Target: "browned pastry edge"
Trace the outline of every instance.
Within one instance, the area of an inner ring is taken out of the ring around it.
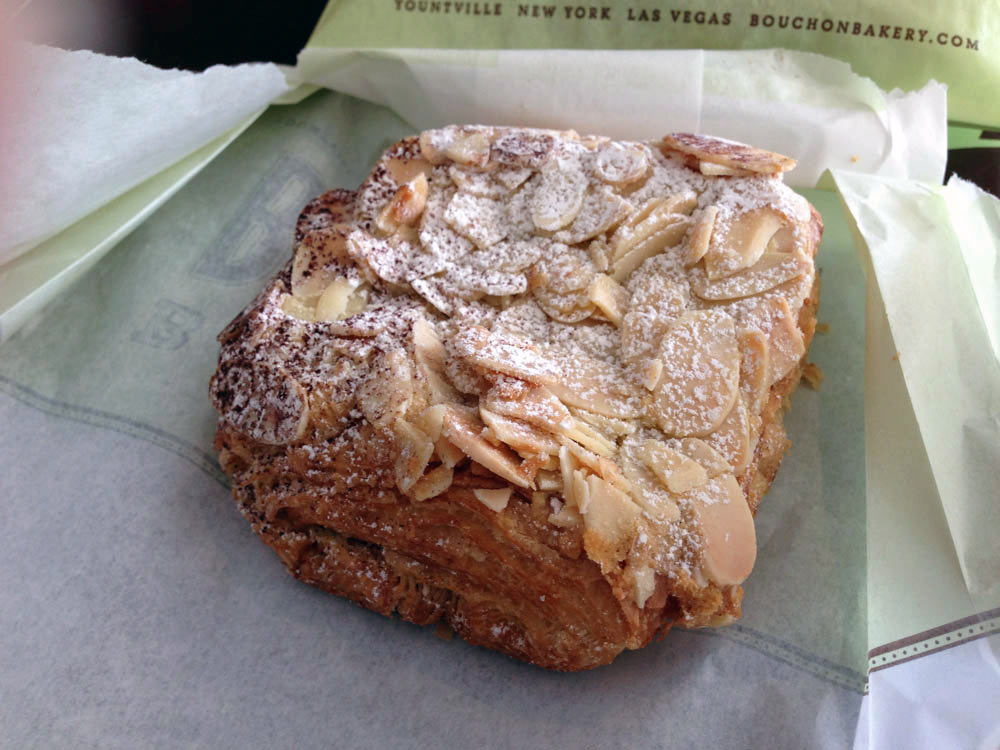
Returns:
[[[326,519],[313,501],[289,509],[286,497],[278,510],[257,494],[252,482],[240,477],[248,466],[240,458],[240,437],[221,426],[215,439],[224,470],[234,478],[233,494],[239,507],[265,543],[272,547],[294,577],[384,615],[395,614],[418,625],[445,623],[470,644],[485,646],[548,669],[572,671],[608,664],[625,648],[641,648],[675,624],[722,625],[740,617],[742,587],[702,589],[692,581],[671,581],[671,590],[684,592],[688,610],[679,612],[662,577],[644,609],[640,610],[602,574],[597,564],[569,549],[548,570],[556,578],[552,595],[572,596],[573,586],[587,612],[576,611],[576,623],[594,619],[592,631],[558,622],[559,607],[574,609],[574,603],[563,601],[552,606],[553,622],[546,621],[546,606],[521,607],[517,576],[494,587],[478,587],[468,578],[420,554],[419,528],[409,542],[415,553],[411,556],[365,539],[364,503],[372,498],[338,497],[339,517]],[[804,356],[798,367],[773,386],[762,416],[761,436],[751,463],[739,480],[753,514],[776,476],[788,444],[782,416],[806,366]],[[524,547],[531,522],[531,502],[523,498],[523,503],[510,505],[504,539],[490,539],[491,549],[501,549],[511,570],[522,575],[529,566],[546,567]],[[463,515],[463,530],[476,529],[496,536],[495,514],[486,509],[456,479],[456,486],[432,502]],[[820,279],[817,274],[813,290],[802,308],[797,322],[808,348],[815,331]],[[816,211],[812,211],[813,255],[817,249],[823,226]],[[554,550],[539,544],[540,551],[552,557]],[[482,485],[481,475],[470,486]],[[509,616],[520,609],[521,619]],[[403,510],[398,523],[406,523]]]

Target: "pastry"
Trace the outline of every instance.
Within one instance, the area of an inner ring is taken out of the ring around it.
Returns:
[[[756,560],[754,517],[787,448],[782,409],[799,381],[815,323],[819,284],[813,261],[823,227],[816,211],[781,181],[792,159],[726,140],[681,133],[641,144],[559,131],[453,125],[405,139],[386,151],[358,191],[334,190],[306,205],[295,230],[293,258],[220,336],[221,354],[210,392],[219,417],[216,445],[239,509],[295,577],[383,614],[450,628],[466,640],[551,669],[578,670],[609,663],[624,649],[638,649],[675,626],[722,626],[740,617],[742,587]]]

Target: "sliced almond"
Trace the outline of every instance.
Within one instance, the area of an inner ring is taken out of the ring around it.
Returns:
[[[656,585],[656,574],[654,570],[646,564],[639,566],[634,566],[632,570],[635,582],[635,603],[640,610],[644,608],[645,604],[654,592]]]
[[[384,161],[386,169],[394,181],[400,185],[406,184],[416,178],[422,173],[425,177],[431,171],[432,165],[427,160],[413,156],[393,157]]]
[[[403,349],[392,349],[377,357],[365,381],[359,386],[357,394],[358,404],[365,418],[372,424],[378,426],[388,426],[405,415],[414,395],[412,366],[409,358]]]
[[[591,426],[580,420],[574,419],[571,424],[563,427],[561,434],[599,455],[609,457],[615,453],[615,443],[605,437]]]
[[[418,318],[413,325],[413,336],[414,358],[418,370],[428,387],[430,404],[460,402],[459,394],[447,380],[445,373],[446,352],[432,324],[424,318]]]
[[[549,455],[558,453],[560,445],[550,434],[525,422],[514,419],[480,407],[480,416],[483,421],[493,432],[498,439],[522,455]]]
[[[556,231],[570,224],[580,213],[588,183],[586,175],[581,171],[563,167],[544,171],[537,190],[534,192],[531,205],[531,215],[535,226],[545,231]]]
[[[480,168],[486,167],[490,156],[491,145],[488,133],[481,131],[475,131],[460,135],[452,140],[444,149],[444,155],[459,164]]]
[[[555,149],[557,134],[540,130],[520,129],[505,131],[501,130],[493,141],[491,155],[492,161],[509,167],[539,169],[543,167],[552,155]]]
[[[587,480],[588,474],[583,471],[578,469],[573,472],[572,481],[572,491],[571,495],[579,512],[585,515],[589,510],[591,498],[590,487]]]
[[[413,486],[408,494],[414,501],[422,501],[439,496],[449,489],[453,481],[453,470],[445,465],[439,465],[420,478]]]
[[[423,474],[434,452],[434,444],[426,433],[404,419],[397,419],[393,427],[398,453],[395,465],[395,472],[396,484],[402,492],[407,493]]]
[[[755,414],[761,413],[768,395],[769,355],[769,343],[766,335],[756,329],[741,329],[737,335],[741,356],[740,381],[741,390],[747,400],[748,410]]]
[[[750,432],[750,417],[744,396],[740,395],[724,420],[711,434],[704,437],[705,442],[714,448],[719,454],[723,456],[736,474],[741,474],[749,464],[752,457],[752,444]]]
[[[483,406],[496,413],[522,420],[557,434],[561,432],[563,425],[567,424],[572,418],[568,409],[547,387],[512,378],[500,378],[497,382],[487,393],[482,402]]]
[[[298,245],[292,265],[291,276],[291,290],[293,295],[302,299],[314,298],[321,294],[331,281],[337,278],[359,279],[358,272],[348,250],[346,237],[354,230],[347,224],[338,224],[331,227],[312,231],[306,234]]]
[[[333,280],[317,300],[315,311],[315,320],[328,322],[338,320],[361,312],[365,305],[365,289],[359,289],[360,282],[342,278]]]
[[[662,138],[664,148],[693,156],[701,161],[728,167],[737,170],[765,174],[778,174],[791,169],[795,166],[795,160],[785,156],[741,143],[720,138],[686,133],[673,133]]]
[[[558,362],[558,375],[544,382],[546,386],[565,404],[619,419],[631,419],[639,416],[642,410],[641,399],[619,367],[580,353],[553,358]]]
[[[508,487],[497,489],[473,489],[473,495],[483,504],[495,512],[500,513],[506,508],[512,494],[512,489]]]
[[[412,289],[434,308],[445,315],[449,315],[455,310],[455,299],[448,294],[446,286],[438,279],[433,278],[429,279],[419,278],[409,282]]]
[[[655,197],[644,202],[622,225],[619,230],[633,229],[648,218],[656,209],[664,214],[680,214],[689,215],[697,205],[698,197],[694,191],[686,190],[672,195]]]
[[[567,504],[560,504],[557,510],[550,514],[547,519],[549,523],[560,528],[567,529],[571,529],[579,527],[582,522],[582,518],[575,508]]]
[[[458,191],[451,199],[445,212],[444,219],[456,232],[471,240],[480,248],[488,248],[506,237],[508,230],[506,215],[506,207],[503,202]]]
[[[255,360],[245,364],[232,362],[225,369],[220,368],[212,378],[211,389],[214,404],[224,420],[253,440],[264,444],[281,445],[300,439],[305,433],[310,415],[308,394],[299,382],[281,367]]]
[[[709,479],[732,471],[732,468],[724,457],[710,445],[700,438],[684,438],[678,442],[678,450],[682,453],[698,463],[706,470]]]
[[[758,300],[751,310],[741,314],[741,322],[745,327],[757,329],[768,336],[768,387],[785,377],[798,365],[805,352],[805,345],[803,335],[787,301],[779,296]]]
[[[476,171],[453,164],[448,170],[448,175],[461,192],[469,193],[473,195],[495,199],[503,198],[508,192],[504,186],[495,181],[490,173]]]
[[[553,237],[560,242],[572,245],[581,243],[607,231],[626,219],[631,212],[631,205],[606,186],[592,187],[585,194],[582,206],[576,218],[569,227],[556,233]]]
[[[522,487],[532,488],[532,482],[519,473],[519,462],[516,455],[508,449],[491,445],[481,435],[483,425],[463,411],[452,407],[446,409],[443,416],[442,435],[460,449],[474,461],[505,480]]]
[[[710,241],[713,231],[715,220],[719,211],[717,206],[708,206],[699,214],[695,220],[688,238],[688,246],[684,260],[685,266],[691,267],[704,257],[708,250]]]
[[[585,526],[584,547],[589,557],[604,567],[625,559],[637,533],[636,523],[640,516],[641,510],[627,494],[596,475],[590,475],[587,479],[589,501],[587,511],[583,517]]]
[[[743,582],[752,570],[756,556],[756,538],[753,518],[740,486],[732,474],[726,474],[709,481],[684,495],[699,522],[703,540],[702,567],[704,574],[715,583],[722,586],[735,585]]]
[[[662,519],[668,522],[676,521],[680,516],[680,511],[673,497],[639,457],[637,450],[643,442],[634,436],[627,439],[622,447],[622,451],[618,459],[621,464],[623,474],[628,483],[628,491],[633,500],[654,518]]]
[[[449,468],[453,468],[460,463],[466,456],[459,448],[445,438],[439,438],[435,443],[435,452],[443,465]]]
[[[691,311],[676,320],[661,340],[658,355],[664,364],[663,374],[652,401],[650,415],[665,433],[677,436],[703,436],[716,429],[729,412],[738,394],[740,355],[735,336],[735,326],[732,317],[717,311]]]
[[[383,233],[392,234],[401,226],[414,226],[424,210],[428,193],[428,182],[425,174],[421,172],[409,182],[399,187],[392,198],[381,211],[376,221],[376,225]]]
[[[429,437],[432,441],[436,442],[440,439],[444,416],[452,406],[444,403],[430,406],[422,412],[418,420],[419,426]]]
[[[492,173],[494,179],[510,191],[517,189],[522,184],[533,174],[533,170],[525,168],[520,168],[500,167]]]
[[[503,272],[513,274],[519,274],[540,260],[548,242],[537,238],[527,240],[505,241],[496,244],[485,250],[481,250],[470,255],[466,259],[470,265],[476,268]]]
[[[671,492],[679,494],[705,483],[708,478],[706,470],[699,464],[685,455],[667,446],[660,440],[647,440],[641,445],[639,454],[646,465]]]
[[[772,208],[766,207],[751,210],[724,220],[717,215],[708,249],[704,258],[704,267],[709,279],[716,280],[753,265],[765,251],[771,240],[785,222],[784,216]]]
[[[611,442],[617,438],[633,434],[637,428],[634,421],[622,419],[618,419],[595,413],[585,409],[573,408],[572,412],[575,417],[598,430]]]
[[[676,223],[682,219],[686,218],[684,213],[673,211],[684,202],[685,194],[679,194],[670,198],[659,200],[641,221],[634,223],[631,219],[621,225],[610,239],[610,245],[612,249],[611,260],[616,261],[623,257],[645,240],[668,226]]]
[[[535,480],[539,490],[546,492],[558,492],[562,490],[563,484],[560,473],[553,471],[543,470],[538,472]]]
[[[310,304],[290,294],[286,294],[281,298],[280,309],[287,314],[299,320],[310,322],[316,321],[315,312],[315,303]]]
[[[526,337],[509,333],[491,332],[481,327],[473,326],[461,331],[452,341],[453,349],[458,357],[485,371],[501,373],[537,383],[547,384],[560,376],[559,362],[542,347]]]
[[[645,176],[649,167],[649,161],[645,150],[637,144],[628,144],[616,142],[612,142],[603,146],[597,153],[594,166],[595,172],[602,180],[617,185],[622,185],[635,182]]]
[[[713,281],[707,278],[707,274],[695,268],[691,278],[692,288],[697,296],[708,301],[723,301],[753,296],[769,290],[785,282],[808,273],[812,267],[812,261],[798,253],[764,253],[753,266]]]
[[[701,161],[698,166],[701,173],[707,176],[751,176],[755,173],[750,171],[722,165],[706,161]]]
[[[622,286],[609,276],[602,274],[597,274],[588,289],[588,296],[592,303],[616,326],[620,326],[628,300],[628,294]]]
[[[627,253],[614,262],[612,276],[616,281],[623,282],[645,261],[680,242],[690,225],[690,219],[679,214],[674,214],[668,223],[630,249]]]

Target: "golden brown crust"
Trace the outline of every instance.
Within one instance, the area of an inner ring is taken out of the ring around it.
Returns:
[[[574,134],[467,127],[408,139],[389,150],[359,191],[324,193],[304,210],[296,229],[296,258],[219,336],[224,349],[210,389],[221,418],[215,442],[223,469],[232,478],[234,499],[259,535],[297,578],[385,615],[397,615],[416,624],[444,623],[471,642],[551,669],[578,670],[609,663],[625,648],[635,650],[678,625],[723,625],[740,617],[738,563],[712,560],[704,545],[711,503],[726,502],[725,473],[754,515],[777,472],[787,441],[781,420],[815,329],[819,277],[811,273],[823,223],[810,207],[811,217],[796,218],[799,207],[790,197],[723,214],[697,205],[684,190],[652,210],[666,217],[654,230],[663,238],[653,253],[680,252],[699,296],[686,303],[707,311],[694,316],[668,318],[666,329],[679,333],[677,321],[706,326],[720,362],[735,356],[741,391],[720,397],[719,411],[666,417],[673,404],[607,379],[601,390],[581,399],[572,379],[603,377],[608,366],[590,357],[566,362],[571,377],[551,377],[546,359],[527,359],[505,339],[499,360],[488,323],[448,327],[442,322],[467,303],[467,275],[399,253],[420,229],[422,243],[474,243],[485,253],[502,234],[469,220],[452,205],[447,219],[464,237],[436,228],[431,221],[440,199],[442,169],[467,198],[462,211],[495,211],[496,197],[518,190],[525,173],[540,169],[560,143],[612,155],[593,168],[614,190],[600,186],[603,204],[553,199],[530,209],[535,224],[562,242],[602,242],[630,209],[613,192],[637,196],[635,181],[648,179],[655,153]],[[501,255],[503,269],[474,279],[475,300],[506,295],[535,306],[536,314],[586,331],[615,330],[626,305],[638,305],[643,286],[635,280],[651,253],[639,238],[615,233],[618,250],[598,247],[593,264],[566,250],[557,268],[543,254],[531,256],[526,288],[519,259]],[[784,197],[773,178],[744,173],[780,172],[791,160],[747,147],[680,135],[660,148],[681,148],[680,164],[701,172],[685,185],[731,180]],[[662,517],[628,499],[639,494],[616,464],[630,441],[689,473],[661,477]],[[705,436],[704,451],[732,465],[706,472],[679,452],[682,441],[660,434]],[[740,332],[757,330],[746,346],[771,348],[765,371],[749,372],[746,356],[737,352],[733,319]],[[752,450],[742,459],[725,432],[751,421]],[[772,243],[794,241],[799,260],[769,249],[763,264],[754,265],[772,235]],[[724,493],[704,507],[684,494],[688,485]],[[567,464],[582,486],[575,497],[566,489]],[[645,445],[614,431],[639,426]],[[569,267],[574,284],[589,284],[589,296],[562,282]],[[671,546],[668,558],[653,558],[646,536],[659,550]],[[669,291],[651,297],[658,305],[674,304]],[[646,387],[679,375],[658,373]],[[634,277],[627,290],[609,279]],[[578,189],[564,181],[555,185],[564,192]],[[504,357],[520,357],[510,370]]]

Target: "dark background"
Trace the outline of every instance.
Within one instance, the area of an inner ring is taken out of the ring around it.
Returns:
[[[294,64],[298,53],[305,44],[326,4],[326,0],[77,0],[28,0],[15,11],[29,28],[28,37],[37,42],[72,49],[87,49],[118,56],[132,56],[161,68],[178,68],[199,71],[213,65],[260,61]],[[973,148],[949,151],[948,177],[954,172],[1000,197],[1000,149]],[[992,135],[1000,146],[1000,132]]]

